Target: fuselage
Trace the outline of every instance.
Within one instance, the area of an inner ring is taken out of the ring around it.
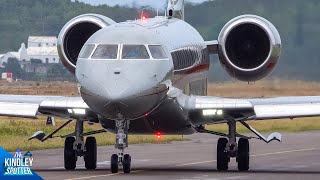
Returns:
[[[126,119],[131,120],[139,119],[150,115],[155,110],[160,107],[162,103],[174,96],[173,91],[181,91],[186,95],[207,95],[207,74],[209,67],[209,56],[203,39],[199,33],[189,24],[179,19],[163,17],[156,17],[144,20],[129,21],[115,24],[102,29],[98,31],[89,38],[82,49],[77,62],[76,76],[81,86],[80,91],[83,98],[90,108],[103,117],[110,120]]]

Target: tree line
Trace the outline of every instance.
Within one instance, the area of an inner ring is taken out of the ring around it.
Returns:
[[[262,16],[271,21],[277,28],[281,36],[283,45],[282,55],[278,66],[270,77],[290,79],[299,79],[316,81],[320,80],[320,71],[318,70],[320,66],[320,60],[318,50],[320,43],[320,10],[320,1],[316,0],[243,0],[216,0],[202,3],[203,4],[187,4],[186,9],[186,21],[195,27],[201,34],[205,40],[212,40],[217,38],[220,31],[226,22],[236,16],[244,14],[254,14]],[[16,50],[20,47],[21,42],[26,42],[29,35],[53,35],[57,36],[63,25],[72,18],[78,15],[86,13],[98,13],[109,17],[117,22],[139,18],[139,13],[141,9],[115,6],[116,7],[109,7],[105,5],[93,6],[76,1],[72,2],[69,0],[30,0],[26,1],[14,0],[0,0],[0,35],[1,39],[0,48],[0,53]],[[228,79],[226,74],[221,69],[218,64],[217,56],[213,56],[211,69],[215,71],[210,74],[210,80],[215,80]],[[149,13],[154,15],[155,11],[150,10]]]

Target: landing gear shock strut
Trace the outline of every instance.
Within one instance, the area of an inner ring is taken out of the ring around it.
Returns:
[[[130,173],[131,169],[131,156],[128,154],[124,154],[124,150],[127,146],[128,148],[128,135],[129,121],[127,121],[120,115],[118,115],[118,119],[116,122],[116,142],[115,149],[116,147],[119,151],[119,153],[117,154],[113,154],[111,157],[111,172],[113,173],[117,173],[118,171],[119,166],[122,166],[123,168],[123,172],[126,173]]]

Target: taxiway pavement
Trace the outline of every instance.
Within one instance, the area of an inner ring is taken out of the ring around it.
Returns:
[[[250,140],[250,170],[247,172],[239,172],[234,158],[229,165],[229,171],[225,172],[220,172],[216,170],[216,145],[218,137],[207,134],[195,134],[187,137],[190,141],[174,142],[167,144],[148,144],[130,145],[126,150],[132,157],[132,172],[129,174],[123,174],[120,168],[118,174],[110,174],[110,155],[118,151],[112,146],[108,146],[98,147],[98,166],[97,170],[89,171],[85,169],[83,158],[79,157],[76,170],[72,171],[65,171],[63,165],[63,149],[59,149],[38,151],[32,151],[34,162],[32,169],[42,177],[49,180],[72,179],[76,180],[109,179],[155,180],[159,179],[196,180],[216,180],[220,179],[231,180],[252,179],[256,180],[263,179],[269,180],[274,179],[280,180],[289,179],[301,179],[305,180],[310,179],[320,179],[320,131],[309,131],[311,132],[293,133],[283,133],[283,142],[272,142],[268,144],[258,140]]]

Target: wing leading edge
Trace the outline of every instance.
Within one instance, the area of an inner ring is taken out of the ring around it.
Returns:
[[[264,98],[241,99],[233,98],[227,98],[204,96],[188,96],[182,95],[177,97],[178,103],[188,112],[191,119],[199,123],[214,123],[223,119],[256,120],[290,118],[305,117],[320,116],[320,96],[306,96],[286,97]],[[94,118],[96,118],[94,114],[81,97],[49,96],[17,95],[0,95],[0,115],[7,116],[35,118],[38,114],[53,115],[61,117],[78,119],[81,116],[89,115]],[[212,115],[210,112],[206,118],[203,114],[204,110],[211,110]],[[218,116],[219,109],[223,112],[223,116]]]
[[[225,98],[205,96],[179,96],[178,101],[181,107],[182,107],[189,112],[189,116],[191,120],[197,123],[215,123],[220,122],[223,120],[231,119],[240,120],[258,120],[275,119],[290,118],[305,117],[320,116],[320,96],[307,96],[285,97],[263,98],[241,99],[231,98]]]
[[[81,97],[52,96],[44,96],[22,95],[0,95],[0,115],[5,116],[22,117],[31,118],[35,118],[39,114],[52,115],[67,118],[72,118],[77,119],[80,117],[84,117],[89,118],[95,115],[83,100]]]

